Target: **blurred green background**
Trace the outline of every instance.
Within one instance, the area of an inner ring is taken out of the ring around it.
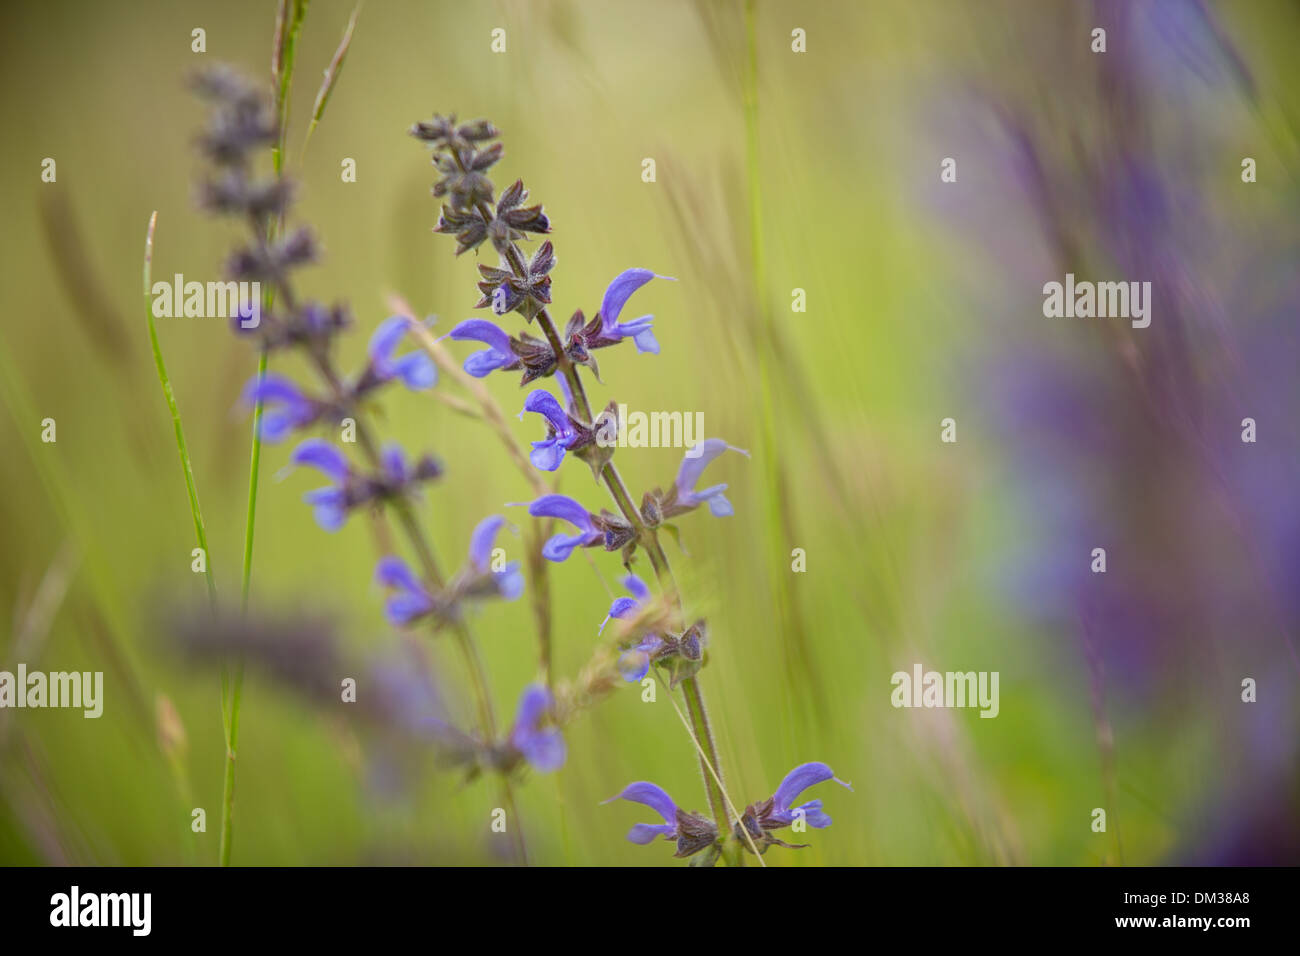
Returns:
[[[623,269],[642,265],[680,281],[650,284],[630,307],[654,314],[661,355],[603,351],[592,404],[703,411],[706,431],[754,453],[720,458],[708,477],[729,483],[735,518],[696,513],[682,520],[685,556],[667,542],[690,609],[710,619],[712,659],[702,678],[735,802],[761,801],[796,763],[824,760],[855,789],[818,788],[835,825],[807,835],[808,850],[769,852],[768,865],[1161,863],[1199,840],[1198,821],[1233,741],[1221,728],[1234,697],[1181,708],[1148,697],[1109,702],[1118,781],[1110,798],[1086,658],[1069,626],[1045,630],[998,583],[1026,528],[1033,524],[986,411],[962,389],[995,342],[968,285],[993,271],[974,237],[931,215],[944,148],[942,116],[966,87],[1017,81],[1004,41],[1010,24],[1036,18],[1053,38],[1083,5],[759,2],[755,22],[763,271],[755,271],[745,117],[746,19],[741,3],[367,2],[339,83],[304,157],[305,116],[352,8],[348,2],[313,0],[302,32],[289,135],[289,172],[302,182],[294,219],[318,230],[326,255],[302,280],[307,294],[349,301],[359,321],[344,343],[343,367],[360,366],[366,338],[396,291],[445,329],[474,313],[474,259],[430,231],[438,215],[426,153],[405,131],[435,111],[490,118],[503,132],[507,156],[492,173],[499,188],[520,176],[553,221],[555,316],[595,311],[606,283]],[[203,580],[189,569],[193,530],[169,420],[150,355],[139,284],[145,226],[157,209],[154,277],[214,278],[239,230],[203,217],[193,201],[202,110],[183,85],[188,73],[218,60],[267,76],[275,4],[268,2],[6,3],[0,29],[5,220],[0,268],[6,408],[0,416],[0,666],[105,671],[105,716],[93,722],[65,709],[0,713],[0,863],[215,863],[223,762],[218,674],[181,666],[157,625],[160,606],[206,600]],[[367,785],[363,738],[337,710],[312,706],[251,671],[241,719],[233,861],[238,864],[491,862],[501,858],[488,827],[494,788],[428,772],[391,794]],[[559,774],[528,778],[519,806],[536,863],[672,865],[668,846],[634,847],[623,834],[650,811],[600,803],[634,779],[658,782],[686,808],[708,809],[690,741],[663,693],[653,706],[626,687],[565,732],[570,758]],[[325,535],[298,499],[312,484],[300,474],[278,479],[288,448],[264,449],[252,592],[254,608],[326,612],[356,650],[388,645],[367,521]],[[250,429],[236,402],[257,358],[216,319],[159,319],[159,334],[189,441],[220,594],[239,592]],[[455,565],[478,518],[533,495],[490,431],[427,396],[391,391],[383,400],[383,434],[440,456],[449,469],[419,510],[446,564]],[[582,559],[551,567],[559,675],[575,675],[588,658],[620,572],[615,556],[592,551],[600,576]],[[524,601],[483,606],[474,621],[503,719],[538,668],[530,606]],[[889,675],[920,660],[928,669],[1000,671],[1001,712],[893,710]],[[1231,28],[1271,82],[1294,89],[1295,10],[1255,3],[1232,9]],[[617,460],[635,495],[675,475],[679,449],[622,449]],[[1257,117],[1262,151],[1296,158],[1291,111]],[[172,704],[187,736],[176,772],[159,749],[158,696]],[[596,509],[608,500],[573,461],[559,473],[560,489]],[[484,381],[509,416],[524,399],[511,373]],[[436,648],[437,670],[461,714],[458,659]],[[537,422],[508,418],[520,443],[536,438]],[[939,421],[958,418],[959,443],[939,443]],[[1110,832],[1092,833],[1090,812],[1110,807]],[[207,809],[207,833],[190,832],[190,807]],[[57,419],[58,443],[39,443],[44,417]],[[507,29],[507,53],[488,52],[493,28]],[[42,158],[57,160],[57,183],[40,182]],[[793,28],[807,30],[808,53],[791,53]],[[807,573],[791,573],[791,549],[806,549]],[[357,183],[340,182],[342,159],[356,159]],[[207,53],[190,52],[193,28],[206,29]],[[807,290],[807,312],[790,311],[794,288]],[[657,182],[641,181],[644,157],[657,160]],[[297,360],[276,358],[273,368],[301,376]]]

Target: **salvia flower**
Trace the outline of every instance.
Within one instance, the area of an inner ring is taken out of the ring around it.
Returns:
[[[625,681],[638,682],[645,677],[655,656],[664,647],[664,641],[656,634],[646,634],[630,647],[624,649],[617,662],[616,666]],[[624,587],[634,596],[616,598],[612,603],[608,613],[600,628],[601,633],[610,619],[622,619],[631,614],[644,604],[649,597],[649,590],[643,581],[634,574],[629,574],[623,580]]]
[[[515,352],[511,337],[493,322],[481,319],[469,319],[459,323],[448,332],[446,336],[458,341],[478,341],[489,347],[473,353],[463,363],[464,370],[473,377],[481,378],[497,370],[514,370],[521,367],[520,357]]]
[[[751,839],[760,854],[773,844],[791,848],[801,848],[807,844],[789,844],[774,836],[773,831],[786,827],[801,819],[808,826],[820,829],[829,827],[832,821],[822,808],[822,799],[816,799],[793,807],[794,802],[805,790],[816,784],[832,780],[852,791],[851,786],[836,777],[830,767],[820,761],[801,764],[788,773],[778,786],[774,794],[761,803],[751,804],[736,825],[735,833],[742,845],[749,851]],[[742,828],[748,832],[748,839]]]
[[[591,547],[603,542],[604,534],[595,524],[594,516],[575,500],[564,495],[552,494],[540,497],[529,506],[529,514],[535,517],[551,517],[561,519],[575,526],[577,534],[568,535],[561,532],[552,536],[542,548],[543,556],[553,562],[565,562],[575,547]]]
[[[329,409],[326,404],[303,394],[293,382],[282,376],[269,372],[248,383],[242,394],[242,403],[251,408],[260,402],[264,406],[259,426],[259,436],[261,440],[271,443],[282,441],[294,431],[308,427],[318,421]]]
[[[535,517],[555,517],[566,521],[578,528],[578,533],[571,535],[560,533],[552,536],[542,548],[542,555],[550,561],[561,562],[567,560],[574,548],[602,545],[611,552],[635,544],[635,530],[621,517],[603,511],[598,515],[591,514],[575,500],[564,495],[552,494],[541,497],[529,505],[529,514]]]
[[[642,781],[628,785],[621,793],[603,802],[607,803],[620,799],[643,804],[656,811],[664,820],[663,824],[636,823],[627,834],[628,841],[645,846],[660,837],[677,843],[675,857],[685,858],[714,845],[718,837],[717,827],[713,822],[696,813],[686,812],[678,807],[667,792],[653,783]]]
[[[333,486],[311,491],[303,499],[313,507],[316,521],[324,530],[335,531],[342,527],[350,511],[372,502],[391,499],[414,491],[419,483],[430,481],[441,475],[441,466],[429,455],[409,465],[400,446],[390,442],[381,452],[381,469],[373,474],[361,473],[352,468],[343,453],[329,442],[313,437],[301,443],[291,455],[291,464],[316,468],[333,481]]]
[[[570,416],[550,393],[542,389],[536,389],[529,394],[519,416],[520,420],[527,411],[542,415],[548,421],[548,438],[532,442],[531,462],[542,471],[554,471],[558,469],[567,451],[575,451],[590,444],[594,439],[593,431]]]
[[[659,276],[647,269],[636,268],[624,271],[612,281],[605,291],[600,310],[592,320],[584,325],[585,317],[581,311],[576,312],[566,328],[566,351],[572,360],[591,365],[592,361],[586,353],[590,350],[615,345],[627,338],[632,338],[639,353],[658,354],[660,349],[651,329],[652,316],[646,315],[628,322],[619,322],[619,316],[631,295],[655,277],[675,281],[671,277]]]
[[[525,583],[518,561],[510,562],[499,570],[492,570],[492,554],[496,538],[506,519],[500,515],[491,515],[481,520],[472,533],[469,551],[469,567],[457,587],[458,592],[472,596],[494,595],[509,601],[515,600],[522,594]]]
[[[662,518],[669,518],[691,511],[706,502],[713,516],[722,517],[734,515],[734,509],[723,493],[728,486],[724,482],[697,491],[696,487],[707,465],[727,450],[734,451],[748,457],[749,452],[729,445],[721,439],[705,439],[686,452],[674,483],[666,496],[661,496],[657,503],[657,511]]]
[[[638,351],[657,354],[660,349],[650,329],[651,316],[647,315],[623,324],[618,320],[624,306],[632,294],[657,276],[649,270],[638,268],[624,271],[610,283],[603,297],[600,312],[602,336],[618,339],[632,337]],[[673,281],[670,277],[659,277]]]
[[[408,320],[402,316],[390,316],[377,327],[368,344],[369,364],[356,388],[357,393],[362,393],[387,382],[399,379],[413,392],[432,388],[437,382],[437,371],[432,359],[422,350],[413,350],[400,357],[393,356],[408,328]]]
[[[328,531],[338,531],[346,521],[348,510],[348,495],[345,487],[354,481],[347,458],[335,446],[321,439],[307,439],[296,448],[290,458],[291,464],[311,466],[322,472],[333,481],[333,485],[309,492],[304,496],[304,501],[312,506],[315,519],[320,527]]]
[[[376,581],[392,591],[385,603],[385,616],[394,627],[403,627],[437,610],[441,603],[419,579],[405,562],[396,556],[384,556],[376,566]]]
[[[559,769],[565,761],[566,749],[562,734],[558,728],[543,726],[552,706],[551,693],[543,686],[534,684],[527,687],[521,697],[515,722],[508,737],[508,745],[539,772],[551,772]]]

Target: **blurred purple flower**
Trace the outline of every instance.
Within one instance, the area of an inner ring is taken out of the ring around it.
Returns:
[[[747,451],[729,445],[721,439],[705,439],[686,452],[668,499],[661,504],[664,517],[671,517],[691,510],[706,502],[712,514],[719,517],[734,515],[734,509],[723,493],[728,486],[724,483],[711,486],[697,492],[696,487],[707,465],[728,449],[749,457]]]
[[[300,443],[289,458],[293,465],[314,467],[335,483],[331,486],[314,490],[304,495],[303,500],[313,507],[314,518],[322,529],[332,532],[339,530],[346,521],[349,508],[346,487],[352,476],[347,458],[334,446],[323,439],[311,438]]]
[[[335,483],[331,486],[315,490],[304,496],[304,501],[313,506],[316,521],[325,531],[338,531],[346,521],[349,512],[367,503],[391,499],[403,494],[412,493],[418,483],[434,479],[441,474],[441,466],[429,456],[425,456],[412,466],[408,466],[401,447],[394,443],[387,444],[381,451],[379,473],[371,475],[358,473],[335,446],[319,438],[312,438],[301,442],[291,455],[290,464],[317,468]]]
[[[405,562],[395,556],[386,556],[379,561],[376,567],[376,579],[378,583],[394,591],[388,598],[385,605],[385,616],[394,627],[403,627],[434,611],[438,603]]]
[[[262,415],[259,426],[259,436],[264,442],[275,443],[283,440],[294,431],[307,427],[316,422],[326,410],[324,404],[304,395],[294,383],[285,377],[269,372],[251,381],[243,390],[241,401],[252,409],[259,401],[263,404]]]
[[[503,599],[513,601],[522,594],[525,583],[518,560],[511,562],[499,571],[494,571],[491,566],[492,551],[496,536],[505,522],[505,517],[498,515],[491,515],[479,522],[471,536],[469,556],[471,567],[482,577],[490,581],[492,586]]]
[[[664,641],[655,634],[646,634],[634,645],[625,649],[615,665],[626,682],[635,682],[642,680],[648,672],[654,653],[663,647]],[[608,613],[600,628],[600,633],[611,618],[622,618],[630,614],[644,603],[649,596],[649,590],[643,581],[633,573],[623,579],[623,585],[635,596],[617,598],[612,603]]]
[[[552,707],[552,698],[550,692],[542,686],[534,684],[527,687],[521,697],[515,722],[510,732],[509,743],[531,765],[540,772],[551,772],[559,769],[564,763],[566,754],[564,741],[560,730],[554,727],[542,728],[542,722]]]
[[[370,365],[366,379],[373,384],[380,384],[396,379],[401,379],[408,389],[416,391],[432,388],[437,382],[436,368],[429,356],[419,349],[394,359],[394,354],[408,328],[408,319],[396,314],[381,322],[372,335],[368,345]]]

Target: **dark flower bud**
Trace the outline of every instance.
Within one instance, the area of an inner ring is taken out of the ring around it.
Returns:
[[[540,205],[525,208],[521,208],[521,204],[527,197],[527,191],[519,179],[502,194],[497,206],[497,217],[493,225],[499,224],[499,229],[509,241],[523,239],[525,233],[545,233],[550,231],[549,219],[545,216]]]
[[[501,143],[496,143],[486,149],[472,153],[471,157],[466,164],[469,169],[478,172],[483,172],[499,161],[503,153],[503,147]]]
[[[635,543],[636,534],[635,530],[627,520],[621,516],[613,514],[603,508],[599,515],[593,516],[593,525],[604,534],[604,548],[608,551],[615,551]]]
[[[257,219],[264,219],[283,214],[292,196],[292,184],[288,179],[276,178],[260,182],[250,181],[240,169],[228,168],[214,179],[202,184],[199,191],[199,203],[202,208],[212,213],[249,215]]]
[[[426,454],[418,460],[412,471],[413,481],[424,482],[435,480],[441,477],[443,473],[443,468],[440,462],[432,456]]]
[[[288,269],[313,261],[317,256],[318,249],[310,229],[303,227],[286,237],[267,244],[259,243],[236,250],[228,261],[227,271],[234,279],[280,281]]]
[[[479,171],[467,167],[463,168],[460,160],[447,155],[440,154],[434,157],[434,164],[443,177],[433,187],[433,194],[438,197],[447,197],[452,208],[459,211],[465,211],[481,204],[491,204],[493,196],[493,183]]]
[[[488,227],[476,209],[465,212],[459,212],[445,205],[434,232],[455,235],[458,243],[456,251],[457,255],[478,247],[488,236]]]
[[[525,370],[521,382],[522,386],[538,378],[548,376],[555,372],[557,365],[555,354],[547,342],[522,332],[519,337],[512,337],[510,341],[512,351],[519,359]]]
[[[499,132],[488,120],[480,120],[461,125],[456,131],[457,136],[461,139],[468,142],[478,142],[499,137]]]
[[[640,512],[643,520],[647,526],[652,529],[658,528],[662,521],[662,513],[658,497],[650,492],[646,492],[643,496]]]
[[[250,151],[268,145],[277,139],[278,129],[266,91],[253,84],[225,66],[203,72],[195,77],[192,84],[198,94],[214,103],[216,107],[210,118],[208,128],[199,136],[198,145],[213,162],[221,166],[245,164]]]
[[[503,315],[516,310],[521,311],[529,321],[534,317],[536,307],[551,304],[551,279],[549,274],[556,261],[552,244],[548,241],[539,248],[525,268],[525,273],[522,277],[509,270],[480,265],[479,270],[484,279],[478,285],[482,295],[475,307],[491,306],[495,314]]]
[[[685,632],[681,636],[677,642],[681,655],[686,659],[692,661],[698,661],[702,659],[702,652],[706,637],[704,620],[698,620]]]

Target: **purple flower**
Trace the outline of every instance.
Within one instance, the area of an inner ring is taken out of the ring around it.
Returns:
[[[830,767],[820,761],[801,764],[788,773],[778,786],[774,794],[765,801],[748,806],[740,822],[736,824],[736,834],[745,848],[749,850],[751,841],[761,855],[773,844],[797,849],[807,845],[794,845],[786,843],[773,835],[773,831],[789,826],[799,820],[815,828],[825,828],[831,825],[831,819],[822,809],[822,802],[819,798],[794,807],[793,803],[803,791],[816,784],[832,780],[851,790],[851,786],[835,777]]]
[[[495,539],[506,519],[499,515],[491,515],[481,521],[472,533],[469,554],[470,564],[480,577],[486,576],[499,595],[506,600],[513,601],[522,594],[525,582],[517,561],[510,562],[498,572],[491,569],[491,558]]]
[[[293,465],[306,465],[318,469],[334,482],[333,486],[315,490],[304,496],[304,501],[313,506],[317,523],[326,531],[337,531],[344,524],[350,511],[367,503],[388,500],[413,491],[418,483],[435,479],[441,474],[441,467],[431,456],[425,456],[409,467],[401,447],[394,443],[386,444],[380,454],[380,470],[374,474],[361,474],[351,467],[342,452],[322,439],[313,438],[304,441],[295,449],[290,460]]]
[[[319,419],[325,407],[319,402],[304,395],[293,382],[282,376],[269,372],[248,384],[242,394],[242,402],[252,408],[260,401],[264,405],[259,426],[259,437],[266,442],[275,443],[283,440],[294,431],[309,426]]]
[[[408,327],[408,320],[402,316],[392,316],[380,323],[369,341],[368,352],[370,359],[370,377],[375,385],[400,378],[408,389],[418,391],[433,387],[437,380],[436,368],[428,355],[421,351],[413,351],[394,359],[394,353]]]
[[[564,408],[572,414],[576,406],[570,386],[567,379],[564,375],[556,375],[555,380],[558,385],[564,400]]]
[[[591,431],[583,427],[567,413],[550,393],[542,389],[536,389],[528,395],[523,409],[518,416],[521,420],[525,412],[534,412],[542,415],[548,422],[548,438],[532,442],[533,451],[529,455],[535,467],[545,471],[557,470],[566,452],[590,443]]]
[[[481,378],[496,370],[512,370],[521,367],[520,361],[513,351],[509,335],[492,322],[481,319],[468,319],[455,326],[446,336],[461,342],[467,340],[482,342],[490,347],[469,355],[463,365],[465,372],[477,378]]]
[[[621,799],[643,804],[656,811],[664,820],[664,824],[636,823],[627,834],[628,841],[645,846],[660,837],[677,843],[676,857],[688,857],[714,844],[717,840],[717,829],[715,824],[699,815],[681,810],[663,789],[652,783],[643,781],[630,784],[621,793],[603,802],[608,803]]]
[[[565,562],[575,547],[590,547],[603,542],[605,535],[596,525],[593,517],[586,509],[573,499],[563,495],[551,494],[539,498],[529,506],[529,514],[535,517],[555,517],[566,521],[578,528],[578,533],[573,535],[558,533],[550,538],[542,548],[543,556],[553,562]]]
[[[625,649],[618,659],[616,666],[626,682],[635,682],[642,680],[648,672],[653,657],[664,645],[663,639],[654,634],[646,634],[634,645]],[[625,618],[644,603],[649,596],[649,589],[636,575],[630,574],[622,580],[624,585],[635,597],[621,597],[614,600],[600,629],[601,633],[611,618]]]
[[[349,508],[349,502],[346,487],[352,477],[350,466],[345,456],[334,446],[323,439],[311,438],[300,443],[291,455],[290,461],[293,465],[314,467],[335,483],[331,486],[314,490],[304,495],[303,500],[313,507],[314,518],[322,529],[332,532],[339,530],[346,521]]]
[[[723,493],[728,486],[724,483],[696,491],[696,487],[704,470],[710,462],[727,450],[735,451],[748,457],[747,451],[729,445],[720,439],[707,439],[686,451],[675,482],[674,490],[675,496],[671,504],[665,504],[664,515],[669,516],[693,509],[706,501],[712,514],[719,517],[734,515],[734,509]]]
[[[376,567],[376,581],[395,592],[388,597],[385,606],[385,616],[394,627],[402,627],[434,611],[438,603],[403,560],[394,556],[386,556],[379,561]]]
[[[510,746],[538,771],[547,772],[558,770],[564,764],[566,753],[564,740],[558,728],[542,728],[541,723],[552,707],[552,699],[548,689],[535,684],[527,687],[521,697],[515,722],[508,738]]]
[[[617,276],[606,289],[600,309],[589,323],[581,309],[574,313],[565,328],[565,352],[572,362],[586,365],[596,371],[597,365],[592,350],[613,346],[628,338],[632,338],[639,352],[658,354],[660,348],[651,330],[652,316],[648,315],[626,322],[618,322],[619,317],[629,297],[638,289],[654,278],[663,278],[672,281],[671,277],[659,276],[647,269],[630,269]]]
[[[624,271],[612,281],[605,291],[600,309],[601,327],[601,338],[616,340],[632,337],[638,352],[659,354],[659,346],[650,328],[652,316],[647,315],[622,324],[617,320],[625,304],[633,293],[656,277],[674,281],[671,277],[659,276],[647,269],[637,268]]]
[[[818,762],[809,762],[801,765],[790,771],[778,786],[772,798],[773,806],[771,819],[781,821],[784,826],[792,823],[796,817],[796,811],[803,811],[806,816],[806,822],[815,828],[825,828],[831,825],[831,818],[821,809],[822,801],[817,799],[793,808],[791,804],[804,791],[815,784],[832,780],[852,791],[850,785],[838,779],[828,765]]]

